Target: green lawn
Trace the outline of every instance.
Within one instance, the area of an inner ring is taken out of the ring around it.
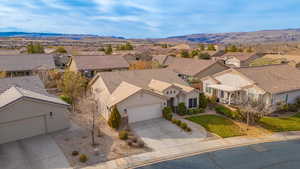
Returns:
[[[260,121],[260,125],[265,128],[272,131],[276,132],[289,131],[296,131],[300,130],[300,113],[297,113],[296,115],[289,117],[282,118],[276,117],[263,117]]]
[[[204,127],[205,128],[210,132],[214,133],[224,138],[238,136],[244,135],[238,126],[235,124],[230,120],[220,116],[214,115],[200,115],[202,116],[198,116],[186,118],[186,119],[196,123]]]

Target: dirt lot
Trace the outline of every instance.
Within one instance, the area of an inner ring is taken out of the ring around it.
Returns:
[[[143,153],[151,150],[147,148],[136,148],[130,147],[123,141],[118,138],[118,133],[110,128],[102,118],[98,118],[97,123],[101,130],[101,134],[99,138],[97,131],[95,134],[95,140],[97,144],[94,148],[91,145],[91,134],[89,129],[90,123],[88,115],[79,113],[75,113],[70,115],[71,119],[71,128],[65,131],[60,132],[53,135],[55,140],[62,150],[69,161],[70,165],[75,168],[79,168],[90,165],[96,164],[102,162],[111,160],[135,154]],[[72,156],[72,151],[79,151],[80,154],[84,154],[88,156],[88,162],[84,163],[79,162],[79,155],[75,156]],[[98,148],[100,154],[96,155],[95,153],[95,148]]]

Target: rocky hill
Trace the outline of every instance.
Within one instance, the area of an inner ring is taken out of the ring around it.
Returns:
[[[275,43],[296,42],[300,42],[300,29],[285,29],[283,30],[267,30],[251,32],[239,32],[225,33],[203,34],[196,34],[170,37],[162,39],[156,39],[159,41],[184,41],[188,42],[207,43],[218,43],[222,44],[235,43],[243,44],[264,43]]]

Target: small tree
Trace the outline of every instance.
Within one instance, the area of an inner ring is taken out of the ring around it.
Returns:
[[[107,48],[106,48],[104,52],[106,53],[104,54],[111,55],[112,54],[113,50],[111,45],[109,44]]]
[[[209,44],[207,48],[208,51],[216,51],[214,44]]]
[[[205,48],[204,44],[199,44],[199,47],[201,51],[205,50]]]
[[[26,47],[27,49],[27,53],[31,54],[40,53],[44,53],[44,48],[41,44],[40,46],[40,43],[32,43],[32,42]]]
[[[199,59],[203,59],[208,60],[211,58],[209,54],[207,53],[200,53],[198,56]]]
[[[114,129],[118,129],[121,123],[121,116],[116,106],[114,106],[109,118],[108,123],[109,126]]]
[[[0,78],[4,78],[8,76],[7,75],[5,71],[0,71]]]
[[[181,57],[185,58],[189,58],[189,54],[188,50],[181,50],[181,54],[180,52],[181,56]]]
[[[63,75],[62,79],[58,82],[58,88],[62,90],[63,94],[71,98],[72,102],[73,112],[75,111],[75,101],[81,96],[82,96],[85,91],[87,84],[88,80],[79,73],[77,73],[70,71],[66,71]]]
[[[252,53],[253,51],[251,47],[250,46],[247,50],[248,53]]]
[[[199,52],[197,50],[193,50],[190,55],[193,57],[198,55]]]
[[[200,93],[199,96],[199,108],[201,108],[205,109],[207,107],[208,103],[208,101],[205,95],[203,94],[205,93]]]
[[[67,53],[67,50],[63,47],[62,46],[58,47],[55,51],[55,52],[60,53]]]

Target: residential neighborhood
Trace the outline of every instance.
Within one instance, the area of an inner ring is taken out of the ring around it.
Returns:
[[[25,0],[21,1],[2,1],[0,5],[0,169],[252,169],[298,169],[300,165],[300,31],[293,23],[299,23],[299,10],[295,10],[300,4],[296,2],[235,2],[231,0],[214,2],[194,1],[185,2],[177,1],[126,1],[105,0],[79,1],[45,0],[39,1]]]

